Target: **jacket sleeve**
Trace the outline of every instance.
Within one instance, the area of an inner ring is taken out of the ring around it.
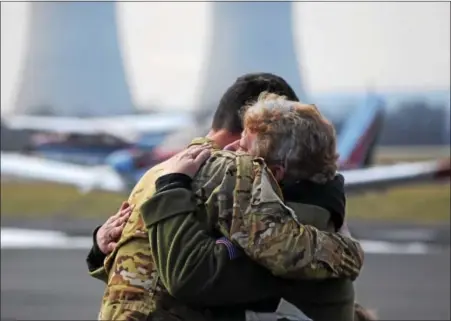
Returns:
[[[269,272],[250,260],[248,257],[240,255],[241,251],[228,240],[224,238],[217,240],[208,235],[203,223],[196,218],[196,206],[193,200],[193,194],[190,190],[183,188],[174,188],[157,193],[141,207],[141,213],[149,231],[149,239],[158,272],[164,285],[172,296],[189,303],[205,306],[219,306],[253,302],[273,297],[275,293],[268,284],[274,281]]]
[[[249,162],[242,158],[238,158],[236,183],[233,194],[234,203],[239,205],[234,207],[231,227],[229,238],[241,247],[254,260],[268,269],[276,276],[285,278],[296,279],[348,278],[355,280],[359,274],[363,264],[363,250],[357,240],[338,233],[324,232],[308,225],[302,225],[298,220],[295,212],[284,204],[277,183],[269,170],[263,162]],[[302,206],[296,209],[303,210]],[[305,211],[310,207],[306,206]]]
[[[93,245],[90,250],[86,259],[86,261],[88,268],[89,272],[92,272],[103,266],[103,262],[106,256],[101,251],[97,243],[96,238],[97,233],[101,226],[97,226],[99,227],[96,227],[92,234]]]
[[[105,268],[109,271],[107,283],[101,304],[98,319],[101,320],[125,320],[129,321],[146,320],[149,314],[154,310],[155,306],[154,298],[156,294],[156,287],[157,279],[147,238],[144,234],[137,233],[135,237],[129,238],[126,242],[120,243],[113,253],[109,255],[105,261]],[[130,218],[128,224],[131,226],[136,226],[136,222],[140,220],[139,212],[137,210]]]
[[[107,274],[104,268],[103,263],[106,257],[106,255],[102,253],[100,249],[97,244],[96,237],[97,232],[101,226],[98,226],[93,232],[93,245],[88,254],[86,261],[88,267],[89,273],[92,277],[96,278],[106,283],[107,281]]]

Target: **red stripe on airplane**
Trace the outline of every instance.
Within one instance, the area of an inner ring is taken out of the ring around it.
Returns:
[[[348,159],[344,161],[341,165],[341,169],[352,169],[360,167],[361,163],[363,162],[365,157],[369,151],[371,140],[374,136],[378,128],[378,115],[375,119],[371,125],[359,139],[356,145]]]
[[[446,178],[450,178],[451,176],[451,159],[447,159],[443,160],[440,160],[438,163],[438,169],[436,173],[434,174],[434,178],[441,179]]]

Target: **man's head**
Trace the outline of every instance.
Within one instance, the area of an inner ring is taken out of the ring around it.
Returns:
[[[240,149],[249,153],[263,158],[279,180],[285,177],[284,181],[306,179],[316,182],[324,182],[333,178],[337,169],[336,137],[333,125],[325,118],[321,114],[315,105],[311,105],[289,100],[285,97],[275,94],[266,92],[261,94],[257,101],[244,109],[243,118],[244,130],[239,143]]]
[[[284,79],[271,73],[250,73],[237,78],[235,82],[228,88],[221,98],[213,118],[211,129],[207,135],[207,137],[215,142],[217,146],[222,148],[240,138],[242,130],[242,120],[240,116],[240,110],[250,102],[257,100],[261,92],[266,91],[275,93],[286,96],[288,99],[296,101],[299,100],[294,91]],[[159,162],[169,158],[185,147],[193,137],[204,135],[203,131],[205,127],[189,129],[193,132],[185,130],[167,137],[164,143],[154,149],[153,152],[154,161]]]
[[[293,101],[299,100],[294,91],[284,79],[271,73],[254,73],[250,74],[246,74],[240,77],[229,87],[220,100],[219,104],[213,118],[212,126],[212,130],[209,135],[211,137],[220,132],[223,134],[221,139],[215,139],[219,145],[224,146],[232,142],[240,136],[243,129],[240,111],[243,107],[251,102],[256,101],[261,93],[265,91],[282,95]]]

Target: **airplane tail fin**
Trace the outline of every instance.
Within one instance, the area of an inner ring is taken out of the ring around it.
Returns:
[[[341,169],[352,169],[366,167],[372,164],[374,154],[374,150],[380,134],[383,122],[384,114],[384,104],[382,100],[372,95],[367,97],[357,109],[347,120],[338,140],[339,144],[338,149],[340,155],[339,164]]]

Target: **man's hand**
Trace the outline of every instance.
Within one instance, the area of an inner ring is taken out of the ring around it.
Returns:
[[[209,158],[211,154],[209,145],[204,145],[200,146],[192,146],[170,158],[165,165],[164,174],[168,174],[179,173],[187,175],[192,178],[197,172],[204,162]]]
[[[99,229],[96,234],[96,241],[98,246],[102,253],[106,255],[112,252],[117,244],[120,237],[123,229],[133,209],[127,202],[123,202],[120,208],[117,213],[109,218]]]

